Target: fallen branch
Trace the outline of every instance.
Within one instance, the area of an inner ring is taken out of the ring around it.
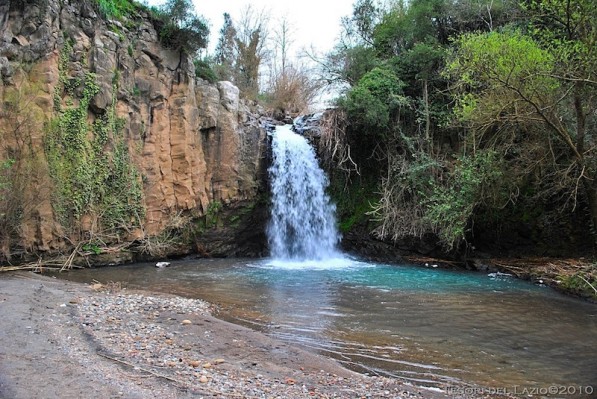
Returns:
[[[2,272],[19,271],[26,271],[31,270],[36,271],[40,269],[39,265],[34,264],[36,265],[28,265],[12,266],[0,267],[0,271]],[[53,268],[58,269],[62,266],[58,266]],[[47,268],[51,268],[53,267],[49,267]]]
[[[580,278],[594,290],[596,295],[597,295],[597,290],[588,280],[583,277],[584,276],[579,275]]]
[[[510,264],[503,263],[492,261],[493,265],[513,272],[519,271],[523,271],[526,270],[522,267],[514,266]]]
[[[19,265],[4,266],[0,266],[0,272],[20,271],[24,271],[43,272],[44,269],[50,269],[54,270],[59,271],[64,267],[64,263],[58,263],[54,260],[50,261],[44,262],[43,261],[30,263]],[[71,268],[83,268],[80,266],[76,265],[72,265]]]
[[[44,260],[40,257],[36,262],[31,262],[18,265],[14,265],[10,264],[5,266],[0,266],[0,272],[23,271],[32,271],[38,273],[43,273],[44,269],[49,269],[59,271],[69,270],[75,268],[84,268],[85,266],[75,264],[75,261],[79,261],[82,257],[86,262],[88,267],[90,265],[88,257],[92,257],[98,253],[91,251],[87,251],[83,249],[88,242],[80,242],[73,250],[68,257],[61,255],[52,257],[48,260]],[[116,245],[100,247],[99,249],[101,254],[108,254],[119,253],[125,250],[132,245],[132,242],[127,242]]]
[[[97,352],[98,355],[105,358],[124,365],[137,369],[152,375],[156,377],[168,380],[179,384],[184,385],[184,383],[171,377],[161,374],[157,373],[153,371],[125,361],[105,354]]]
[[[73,268],[73,262],[75,258],[79,253],[82,247],[82,243],[78,243],[74,250],[72,251],[70,255],[64,263],[60,271],[62,271],[69,270]]]

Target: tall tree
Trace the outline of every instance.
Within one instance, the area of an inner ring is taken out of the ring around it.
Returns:
[[[289,64],[289,57],[290,49],[294,41],[292,34],[292,27],[290,22],[287,17],[283,17],[277,26],[274,30],[274,38],[273,36],[274,47],[272,51],[273,57],[272,68],[275,74],[283,74]]]
[[[291,47],[294,42],[291,23],[288,18],[283,17],[273,29],[271,52],[272,56],[268,66],[269,78],[265,90],[267,106],[272,109],[279,117],[285,117],[288,113],[293,114],[307,112],[316,92],[316,86],[305,68],[291,59],[290,54]]]
[[[373,35],[374,29],[379,21],[382,10],[378,4],[373,0],[357,0],[353,6],[353,12],[351,16],[342,19],[342,23],[345,38],[350,38],[352,42],[368,44],[373,44]]]
[[[242,12],[242,17],[237,24],[237,33],[235,39],[236,48],[235,79],[235,83],[239,88],[244,96],[252,99],[256,99],[260,88],[260,68],[262,64],[267,58],[269,50],[267,46],[269,33],[268,27],[269,15],[264,11],[256,11],[249,5]]]
[[[385,7],[372,0],[361,0],[355,4],[352,16],[344,19],[345,36],[325,65],[332,73],[331,78],[347,82],[349,87],[340,103],[348,118],[347,142],[352,146],[352,156],[362,170],[374,174],[377,181],[381,181],[377,191],[382,194],[374,210],[379,223],[376,233],[383,238],[397,239],[409,235],[421,236],[434,231],[447,248],[458,248],[474,210],[490,196],[483,191],[483,182],[500,174],[490,169],[495,165],[492,153],[478,159],[459,157],[460,144],[458,131],[447,123],[451,115],[452,100],[447,91],[448,80],[441,73],[454,36],[469,31],[491,31],[509,22],[509,6],[517,0],[419,0],[386,2]],[[465,181],[471,170],[478,170],[478,176],[487,176],[487,180]],[[445,202],[455,198],[461,192],[467,194],[458,200],[462,206],[451,206]],[[448,218],[441,214],[441,209],[454,210]],[[390,81],[401,87],[399,92],[388,87]],[[464,166],[456,169],[452,162]],[[487,174],[479,170],[487,166]],[[379,85],[383,90],[374,90]]]
[[[218,78],[221,80],[233,80],[233,67],[235,59],[235,47],[236,29],[229,13],[224,13],[224,24],[220,30],[220,34],[215,51],[214,61],[218,66],[217,70]]]

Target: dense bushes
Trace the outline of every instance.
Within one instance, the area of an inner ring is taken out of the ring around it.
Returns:
[[[148,11],[159,35],[160,40],[164,46],[193,55],[199,50],[207,47],[209,36],[209,28],[206,21],[195,13],[192,1],[188,0],[169,0],[160,7],[148,7],[133,0],[92,0],[97,10],[104,18],[122,20],[132,20],[140,16],[136,13],[140,10]]]
[[[404,85],[393,72],[385,68],[375,67],[374,69],[366,73],[348,93],[345,100],[340,103],[346,110],[348,115],[365,134],[369,134],[373,136],[380,135],[389,130],[390,126],[390,122],[397,123],[397,112],[400,107],[408,105],[408,101],[402,94],[402,89]]]
[[[337,103],[347,115],[346,141],[353,146],[353,159],[363,171],[378,178],[380,198],[370,211],[378,224],[374,231],[381,237],[393,240],[434,232],[447,250],[461,250],[488,214],[499,221],[499,214],[515,215],[507,209],[517,203],[532,208],[548,201],[554,205],[549,208],[560,215],[583,208],[592,216],[586,232],[596,231],[597,222],[597,156],[592,131],[596,125],[594,68],[597,64],[597,32],[591,26],[597,15],[597,6],[588,0],[560,1],[479,1],[414,0],[406,4],[399,2],[383,7],[371,0],[360,0],[355,3],[353,15],[344,20],[345,34],[325,66],[330,81],[340,81],[349,87]]]
[[[193,3],[189,0],[169,0],[161,9],[158,15],[161,22],[161,27],[159,31],[160,39],[165,46],[171,48],[178,50],[182,50],[190,54],[194,54],[200,49],[207,47],[209,32],[208,26],[204,19],[195,14]]]

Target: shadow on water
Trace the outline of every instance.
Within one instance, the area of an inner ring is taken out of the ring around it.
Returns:
[[[369,263],[339,257],[328,264],[234,259],[180,261],[165,269],[157,269],[151,263],[114,268],[86,269],[59,275],[64,278],[84,282],[96,280],[102,282],[119,281],[130,287],[205,299],[219,306],[219,316],[332,357],[354,370],[377,375],[384,375],[430,385],[458,382],[493,387],[569,385],[588,385],[597,382],[597,306],[561,295],[545,287],[539,287],[504,276],[421,268],[409,266],[393,266]]]

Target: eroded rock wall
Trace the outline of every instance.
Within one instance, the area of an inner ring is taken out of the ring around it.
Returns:
[[[90,207],[77,216],[78,227],[66,229],[59,217],[53,199],[56,189],[44,144],[48,130],[57,117],[60,106],[75,106],[85,99],[85,79],[92,76],[98,91],[89,102],[86,119],[91,127],[113,113],[121,124],[118,128],[142,189],[142,214],[139,221],[130,221],[130,226],[121,226],[118,240],[139,240],[158,235],[171,226],[173,220],[185,214],[202,217],[212,203],[228,206],[253,200],[258,193],[266,143],[266,133],[263,119],[251,113],[249,108],[239,97],[239,90],[229,82],[209,83],[196,78],[191,57],[161,46],[153,23],[145,12],[137,9],[134,16],[123,20],[104,20],[91,2],[47,0],[16,1],[0,0],[0,95],[5,103],[9,100],[36,116],[24,132],[18,131],[8,112],[0,113],[0,125],[4,125],[0,161],[16,156],[34,158],[39,164],[34,175],[36,184],[24,184],[32,203],[21,206],[19,225],[10,239],[19,241],[10,243],[27,251],[48,251],[60,249],[72,241],[101,233],[101,216]],[[32,150],[28,153],[15,151],[24,135]],[[115,151],[116,145],[108,141],[102,149],[107,152]],[[88,140],[93,140],[94,133],[90,128]]]

